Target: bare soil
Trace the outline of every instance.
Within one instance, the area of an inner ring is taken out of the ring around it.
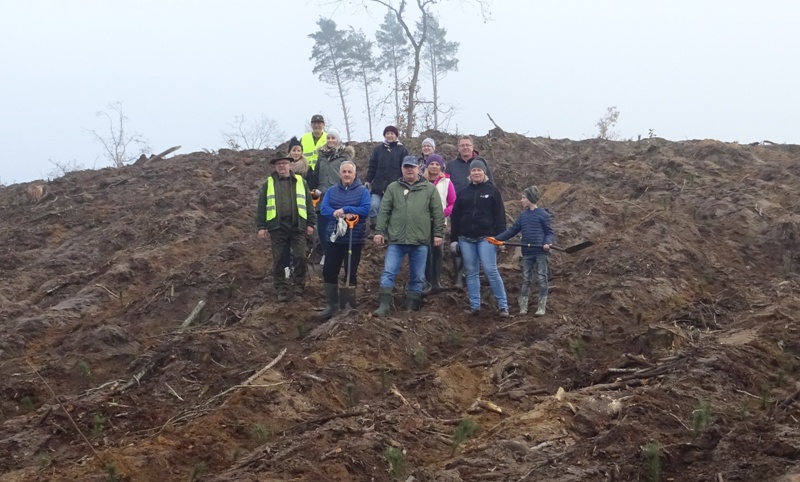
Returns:
[[[512,219],[518,214],[521,189],[538,183],[562,246],[590,239],[596,246],[572,255],[552,254],[549,310],[546,317],[518,316],[515,302],[520,283],[519,254],[510,248],[499,257],[512,308],[512,319],[497,319],[488,290],[481,316],[466,316],[466,294],[453,288],[428,296],[420,312],[397,311],[386,319],[373,318],[382,251],[369,245],[361,264],[358,309],[342,313],[321,326],[312,319],[323,298],[320,276],[314,273],[303,298],[290,304],[275,302],[268,270],[271,262],[267,244],[254,236],[253,221],[258,190],[270,168],[262,151],[195,153],[122,168],[74,172],[56,180],[0,187],[0,480],[249,481],[715,481],[791,480],[800,473],[800,361],[798,249],[800,145],[734,145],[710,140],[671,142],[656,138],[632,142],[530,138],[497,130],[475,140],[477,149],[489,159]],[[442,152],[452,159],[456,137],[434,132]],[[372,144],[355,145],[362,174]],[[181,326],[201,299],[206,304],[194,324]],[[414,151],[426,134],[408,142]]]

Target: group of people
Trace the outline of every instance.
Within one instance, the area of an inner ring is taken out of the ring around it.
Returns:
[[[537,205],[541,193],[535,185],[525,189],[521,201],[525,209],[513,225],[507,228],[504,204],[486,159],[480,156],[469,135],[458,140],[458,156],[447,163],[436,151],[436,142],[430,138],[423,140],[419,157],[411,155],[400,141],[398,128],[389,125],[383,130],[384,141],[372,151],[363,184],[358,176],[352,147],[344,145],[337,129],[325,129],[323,116],[315,114],[311,120],[312,131],[290,141],[288,155],[279,154],[270,161],[276,170],[267,178],[260,192],[257,215],[258,237],[271,240],[274,284],[278,301],[288,301],[302,293],[307,275],[306,242],[316,228],[324,255],[323,271],[325,307],[318,316],[322,319],[330,319],[340,308],[340,288],[337,279],[344,265],[346,286],[357,287],[357,273],[363,247],[370,237],[376,246],[387,246],[380,281],[376,317],[390,314],[393,288],[404,258],[408,258],[410,277],[406,290],[405,309],[419,311],[424,293],[440,290],[445,239],[448,234],[454,261],[455,286],[468,289],[470,315],[481,311],[480,272],[481,268],[496,298],[499,317],[509,317],[508,301],[504,284],[497,267],[497,248],[521,232],[523,280],[519,298],[520,314],[527,314],[531,284],[538,280],[539,289],[536,316],[545,315],[547,299],[548,256],[554,236],[548,212]],[[285,275],[289,263],[291,276]]]

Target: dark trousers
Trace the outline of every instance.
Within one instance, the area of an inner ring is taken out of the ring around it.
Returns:
[[[361,256],[362,244],[354,244],[352,247],[352,257],[350,262],[351,266],[349,274],[347,270],[348,244],[328,242],[325,251],[325,263],[323,267],[323,275],[324,283],[328,283],[335,284],[342,266],[345,266],[345,281],[349,275],[350,285],[354,287],[357,283],[357,271]]]
[[[293,258],[293,271],[291,283],[296,291],[300,291],[304,288],[307,272],[306,247],[307,237],[304,230],[294,227],[289,227],[282,224],[280,228],[269,232],[273,265],[273,281],[276,292],[287,293],[291,287],[290,280],[285,278],[285,262],[284,258],[287,248],[291,250],[291,254]]]
[[[443,256],[443,246],[434,246],[432,241],[428,254],[428,259],[427,259],[425,276],[427,281],[434,287],[441,287],[441,279]]]

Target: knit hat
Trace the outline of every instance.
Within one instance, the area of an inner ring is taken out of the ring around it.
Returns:
[[[429,144],[434,150],[436,149],[436,145],[435,141],[431,138],[427,138],[422,141],[422,146],[426,145],[424,144]]]
[[[409,155],[404,157],[402,162],[402,166],[404,167],[408,165],[415,166],[419,166],[419,162],[417,158]]]
[[[399,137],[399,132],[397,128],[395,126],[389,125],[390,126],[386,126],[383,132],[384,137],[385,136],[387,132],[392,132],[397,136]]]
[[[330,138],[332,137],[340,141],[342,140],[339,130],[334,128],[330,128],[327,132],[327,137]]]
[[[523,191],[523,193],[530,202],[534,204],[539,200],[541,196],[539,188],[536,186],[530,186]]]
[[[429,165],[433,162],[437,163],[441,166],[441,170],[444,171],[446,166],[446,164],[443,158],[438,154],[433,153],[426,160],[427,165]]]
[[[480,169],[486,173],[488,168],[484,160],[480,158],[475,158],[470,164],[470,171],[477,168]]]
[[[296,138],[298,137],[292,137],[289,142],[287,149],[287,151],[291,152],[292,148],[295,146],[300,146],[302,149],[302,145],[301,142]]]

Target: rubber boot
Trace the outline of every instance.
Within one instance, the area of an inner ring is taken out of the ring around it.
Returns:
[[[537,310],[534,315],[535,316],[539,317],[540,316],[544,316],[546,311],[547,296],[539,297]]]
[[[405,307],[406,311],[418,311],[421,306],[421,294],[413,292],[407,292],[405,303]]]
[[[528,312],[528,307],[529,297],[527,296],[520,296],[518,299],[520,310],[520,315],[526,315]]]
[[[317,318],[321,320],[326,320],[331,318],[339,309],[338,285],[335,283],[324,283],[324,289],[326,301],[326,305],[323,311],[317,315]]]
[[[456,276],[455,287],[460,289],[464,289],[465,287],[465,268],[462,263],[458,263],[462,265],[460,267],[456,272]]]
[[[378,309],[373,312],[373,315],[379,317],[384,317],[390,315],[390,308],[392,300],[392,288],[387,288],[381,287],[379,291],[379,305]]]

